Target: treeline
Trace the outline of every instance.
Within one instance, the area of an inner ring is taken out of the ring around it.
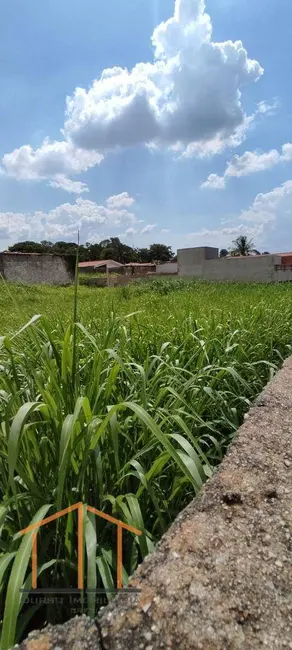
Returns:
[[[134,262],[165,262],[176,259],[170,246],[162,244],[153,244],[146,248],[134,248],[122,243],[118,237],[112,237],[97,243],[92,243],[88,242],[79,246],[79,261],[90,261],[111,259],[124,264]],[[78,245],[74,242],[69,242],[59,241],[54,243],[44,240],[40,242],[28,241],[19,242],[9,247],[10,252],[34,253],[68,255],[76,255]]]

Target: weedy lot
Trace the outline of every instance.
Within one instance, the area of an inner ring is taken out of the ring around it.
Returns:
[[[124,535],[123,560],[123,580],[124,586],[138,563],[148,554],[179,512],[198,491],[217,466],[251,402],[291,351],[292,335],[292,289],[289,284],[277,285],[214,284],[161,279],[117,289],[79,288],[77,323],[72,324],[74,288],[32,287],[1,284],[0,415],[0,589],[1,649],[6,650],[33,627],[68,619],[72,613],[68,599],[57,607],[51,602],[30,602],[19,589],[31,587],[31,532],[21,538],[17,533],[30,524],[73,504],[82,501],[141,530],[142,536]],[[57,522],[42,528],[38,534],[38,586],[44,588],[77,587],[77,549],[75,512]],[[85,587],[113,589],[116,579],[116,542],[113,527],[87,512],[84,539]],[[94,595],[89,595],[85,610],[93,617],[96,607]]]

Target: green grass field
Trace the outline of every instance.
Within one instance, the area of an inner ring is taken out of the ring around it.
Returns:
[[[17,531],[80,500],[139,529],[142,535],[125,534],[123,552],[123,580],[124,586],[139,562],[149,553],[180,511],[197,493],[219,463],[252,401],[292,349],[292,288],[289,283],[281,285],[215,284],[160,279],[115,289],[79,288],[77,324],[72,323],[74,288],[32,287],[2,284],[0,291],[0,419],[0,591],[1,649],[6,650],[32,627],[64,620],[70,616],[70,607],[66,601],[58,608],[48,604],[36,606],[25,602],[18,589],[31,585],[31,533],[20,539]],[[74,513],[38,532],[38,587],[77,587],[76,517]],[[116,544],[111,526],[87,513],[84,538],[85,586],[111,589],[115,585],[117,569]],[[85,610],[93,617],[96,608],[93,596]],[[22,327],[38,313],[27,328]]]

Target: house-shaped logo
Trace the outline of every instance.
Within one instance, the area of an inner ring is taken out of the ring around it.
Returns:
[[[81,502],[79,502],[33,524],[18,532],[21,536],[32,532],[32,589],[37,589],[37,535],[39,528],[70,513],[76,509],[78,513],[78,551],[77,555],[78,559],[78,590],[83,590],[84,586],[83,546],[84,520],[84,510],[92,513],[112,523],[117,526],[117,590],[123,589],[122,582],[122,569],[123,565],[122,550],[122,537],[123,529],[131,532],[136,535],[141,535],[142,531],[90,506],[86,505]]]

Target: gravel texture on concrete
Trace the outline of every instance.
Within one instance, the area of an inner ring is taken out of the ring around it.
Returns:
[[[19,646],[13,647],[24,650],[102,650],[99,640],[99,629],[95,622],[85,616],[80,616],[72,619],[61,625],[53,626],[49,625],[41,631],[37,631],[31,632],[25,641]]]
[[[184,650],[223,650],[292,649],[292,377],[292,358],[290,358],[256,401],[247,416],[219,469],[203,488],[200,494],[177,518],[154,552],[139,567],[129,585],[142,589],[139,594],[120,594],[100,613],[97,623],[99,635],[94,625],[85,619],[74,619],[63,627],[72,630],[71,649],[77,650],[78,625],[80,621],[92,631],[83,645],[83,649],[122,650],[130,647],[139,650],[177,649]],[[56,647],[55,634],[58,629],[47,628],[22,644],[23,650],[45,650]],[[67,634],[58,638],[57,648],[69,649]],[[40,645],[43,637],[50,639],[51,645]],[[28,645],[38,638],[37,645]]]

